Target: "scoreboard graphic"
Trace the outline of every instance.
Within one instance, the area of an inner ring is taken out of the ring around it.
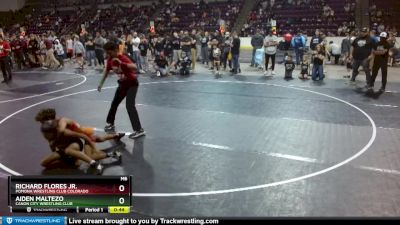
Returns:
[[[54,177],[48,176],[44,177],[36,176],[11,176],[8,180],[9,186],[8,205],[11,212],[31,213],[129,213],[132,205],[132,176],[104,176],[82,177],[84,176],[71,177],[67,176],[63,177]]]

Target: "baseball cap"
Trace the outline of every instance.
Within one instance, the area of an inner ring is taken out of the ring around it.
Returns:
[[[381,34],[380,32],[380,37],[387,38],[387,33],[386,32],[382,32]]]

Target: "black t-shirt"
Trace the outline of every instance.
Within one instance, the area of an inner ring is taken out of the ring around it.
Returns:
[[[240,39],[238,38],[234,38],[232,43],[233,45],[233,47],[231,49],[231,53],[236,55],[237,54],[241,53],[240,52]]]
[[[301,66],[301,74],[304,74],[308,72],[308,66],[309,68],[308,64],[304,63],[302,63]]]
[[[168,62],[165,58],[161,59],[160,57],[157,57],[155,60],[156,65],[161,68],[166,68],[168,64]]]
[[[285,65],[285,70],[288,71],[293,71],[295,67],[295,66],[294,62],[287,62],[283,65]]]
[[[182,45],[182,51],[183,51],[187,52],[190,51],[191,47],[191,45]],[[185,36],[182,38],[182,42],[190,42],[193,40],[189,37],[191,36]]]
[[[209,38],[207,37],[202,37],[201,40],[201,46],[203,47],[207,47],[208,46]]]
[[[366,37],[359,37],[354,40],[352,44],[353,48],[353,58],[357,60],[365,60],[370,55],[372,50],[374,46],[374,41],[368,36]]]
[[[165,46],[165,51],[166,55],[171,55],[173,51],[173,46],[171,41],[166,41]]]
[[[93,42],[89,43],[90,42],[86,43],[86,50],[89,51],[94,51],[95,50],[95,46]]]
[[[323,60],[322,60],[319,58],[318,58],[315,56],[313,60],[313,63],[316,65],[322,65],[323,64]]]
[[[147,53],[149,46],[147,43],[140,43],[138,47],[140,51],[141,56],[145,57],[146,55],[147,57]]]
[[[32,52],[36,52],[39,48],[39,43],[35,40],[29,40],[28,50]]]
[[[180,38],[173,37],[172,42],[173,51],[174,50],[180,50],[181,48],[181,42]]]
[[[196,36],[194,35],[192,35],[191,37],[192,41],[191,39],[192,42],[191,47],[192,49],[196,49],[196,44],[198,43],[193,40],[196,40]]]
[[[127,52],[131,54],[133,54],[133,47],[132,43],[128,41],[129,42],[124,43],[126,44]]]
[[[158,40],[155,45],[155,50],[158,52],[160,52],[164,50],[164,48],[165,42],[163,41],[159,42]]]
[[[375,50],[387,50],[387,52],[383,55],[375,55],[375,61],[380,61],[384,60],[387,61],[388,59],[389,53],[389,49],[391,48],[390,44],[386,41],[382,41],[382,40],[376,44],[373,48]]]
[[[218,45],[219,45],[224,42],[224,38],[220,35],[215,36],[214,34],[211,39],[212,40],[216,39],[218,41]]]
[[[312,37],[312,38],[310,42],[310,48],[311,50],[315,50],[317,45],[321,43],[322,41],[322,40],[319,36],[316,36]]]

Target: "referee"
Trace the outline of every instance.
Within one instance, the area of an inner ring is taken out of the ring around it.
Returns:
[[[131,124],[133,129],[133,133],[128,138],[134,139],[145,135],[145,132],[142,127],[139,118],[138,113],[135,106],[135,100],[139,85],[139,83],[135,74],[136,66],[127,56],[118,53],[118,45],[112,42],[109,42],[104,45],[104,50],[106,51],[108,58],[106,68],[100,83],[98,87],[98,91],[101,92],[103,85],[111,70],[113,70],[119,77],[118,86],[107,117],[107,124],[104,129],[107,133],[115,130],[114,122],[116,113],[119,105],[123,100],[126,96],[126,109],[127,109]]]

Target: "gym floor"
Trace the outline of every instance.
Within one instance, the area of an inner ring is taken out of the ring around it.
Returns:
[[[262,216],[393,216],[400,215],[400,83],[388,83],[387,93],[367,95],[361,87],[364,83],[361,77],[356,87],[347,85],[343,80],[326,79],[323,83],[304,82],[297,79],[287,82],[280,76],[269,78],[243,75],[231,76],[225,73],[219,80],[204,70],[188,77],[172,76],[163,78],[140,76],[140,88],[136,99],[141,122],[148,135],[135,141],[125,137],[122,145],[116,145],[124,153],[121,165],[105,161],[106,168],[102,175],[122,175],[131,174],[133,178],[133,206],[136,215],[159,217],[164,216],[255,217]],[[12,83],[0,85],[0,190],[6,190],[8,175],[87,175],[84,169],[68,168],[45,170],[38,164],[50,150],[39,130],[39,124],[33,120],[38,110],[45,107],[55,107],[59,116],[76,119],[80,124],[95,127],[101,135],[106,116],[117,84],[115,75],[108,80],[103,91],[99,94],[96,89],[101,76],[99,71],[90,70],[81,75],[74,71],[32,71],[16,72]],[[124,101],[117,112],[116,126],[117,132],[132,132]],[[0,213],[7,214],[7,197],[4,191],[0,198]],[[115,143],[99,144],[100,149],[114,149]]]

